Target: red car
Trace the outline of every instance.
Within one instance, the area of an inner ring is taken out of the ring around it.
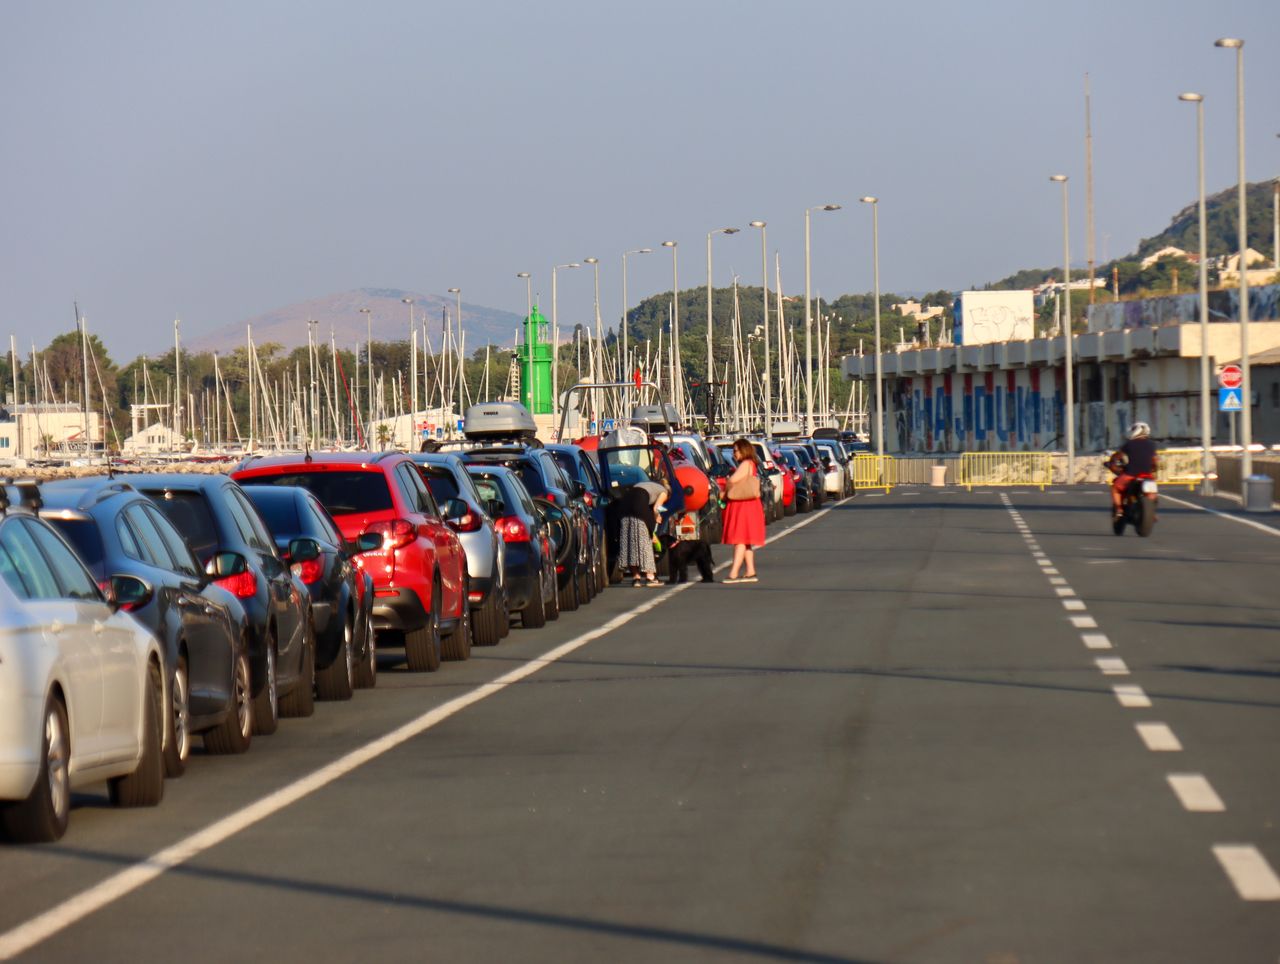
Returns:
[[[373,623],[381,646],[402,636],[408,666],[411,671],[435,671],[443,659],[467,659],[471,652],[465,552],[456,533],[443,521],[440,510],[412,460],[400,452],[376,453],[331,453],[248,458],[231,476],[242,486],[265,485],[301,486],[311,491],[330,513],[344,537],[353,547],[362,534],[378,534],[382,540],[381,547],[353,555],[354,562],[371,576],[374,584]]]
[[[782,502],[785,514],[789,516],[796,514],[795,498],[799,475],[797,471],[786,463],[781,457],[781,453],[776,450],[770,450],[776,463],[782,470]]]

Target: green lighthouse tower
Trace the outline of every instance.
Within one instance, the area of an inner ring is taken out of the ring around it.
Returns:
[[[525,336],[524,343],[517,347],[520,377],[520,400],[532,414],[548,414],[552,412],[551,346],[544,341],[547,335],[548,322],[535,305],[524,323]]]

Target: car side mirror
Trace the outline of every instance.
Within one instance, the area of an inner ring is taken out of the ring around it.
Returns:
[[[455,521],[463,517],[470,511],[470,507],[464,500],[456,498],[450,498],[443,503],[440,507],[442,519],[447,522],[451,521]]]
[[[485,501],[485,510],[492,520],[500,518],[503,514],[505,506],[500,500],[494,499],[490,499]]]
[[[381,548],[383,544],[383,538],[381,534],[376,532],[364,532],[357,536],[353,544],[353,554],[359,554],[377,550]]]
[[[320,546],[316,540],[304,537],[292,540],[288,545],[287,556],[290,561],[296,563],[313,561],[319,558],[321,554]]]
[[[576,497],[581,498],[585,496],[588,490],[585,484],[580,481],[575,481],[572,483],[574,492]]]
[[[220,579],[241,574],[249,570],[245,557],[238,553],[230,551],[221,551],[214,554],[206,566],[206,573],[216,579]]]
[[[112,575],[109,585],[109,604],[115,609],[130,612],[145,606],[152,599],[153,590],[147,583],[137,577],[125,574]]]

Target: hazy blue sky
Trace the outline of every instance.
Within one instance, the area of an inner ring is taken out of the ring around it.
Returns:
[[[74,298],[118,360],[167,342],[175,316],[191,335],[298,300],[369,285],[439,292],[457,284],[467,301],[523,312],[526,292],[514,273],[528,269],[548,302],[551,265],[599,256],[605,319],[620,313],[620,252],[678,239],[681,287],[704,283],[706,231],[730,224],[744,233],[715,241],[715,283],[759,283],[760,243],[748,220],[767,219],[769,248],[781,252],[785,290],[803,291],[803,208],[834,201],[845,210],[813,216],[813,287],[827,295],[871,289],[870,213],[857,197],[880,195],[883,289],[959,288],[1062,259],[1058,192],[1048,173],[1070,174],[1073,260],[1084,260],[1083,73],[1092,74],[1098,256],[1125,254],[1194,197],[1194,111],[1175,97],[1190,88],[1206,94],[1209,190],[1232,185],[1235,174],[1234,54],[1211,46],[1217,36],[1245,36],[1249,178],[1280,175],[1280,10],[1274,0],[1037,3],[861,2],[430,3],[389,0],[354,2],[57,2],[10,0],[0,6],[0,336],[16,333],[23,351],[71,325]],[[671,256],[663,251],[630,259],[630,300],[670,287]],[[590,317],[590,274],[561,272],[561,323]]]

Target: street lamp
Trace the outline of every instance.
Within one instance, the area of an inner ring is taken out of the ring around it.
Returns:
[[[672,402],[677,411],[681,410],[679,393],[680,385],[676,378],[676,374],[679,363],[678,316],[678,242],[671,240],[662,242],[662,246],[671,249],[673,257],[673,289],[670,343],[670,386],[669,390]]]
[[[530,272],[519,272],[515,277],[526,280],[527,307],[525,323],[526,327],[526,349],[529,360],[528,370],[530,381],[528,396],[530,414],[536,413],[536,369],[533,355],[535,338],[532,314],[531,278]]]
[[[591,382],[601,381],[604,379],[597,376],[596,364],[600,364],[600,370],[603,371],[603,339],[600,309],[599,284],[599,259],[594,257],[583,258],[583,263],[589,264],[593,267],[594,275],[594,303],[596,334],[596,350],[593,356],[591,375]]]
[[[865,196],[860,198],[860,202],[870,204],[873,212],[873,298],[875,369],[876,379],[875,406],[877,453],[880,459],[879,469],[883,472],[884,442],[883,393],[882,380],[880,298],[878,251],[878,198],[874,196]]]
[[[1216,47],[1236,50],[1238,187],[1239,309],[1241,367],[1242,371],[1241,393],[1242,397],[1240,428],[1243,448],[1241,470],[1242,496],[1246,479],[1252,474],[1251,441],[1251,411],[1252,405],[1250,360],[1248,342],[1249,316],[1247,266],[1247,227],[1245,165],[1243,39],[1223,38],[1214,42]]]
[[[629,306],[627,290],[627,256],[633,254],[644,254],[653,253],[651,248],[646,247],[624,251],[622,255],[622,286],[623,304],[621,328],[621,345],[622,373],[624,379],[629,379],[628,328],[628,314]]]
[[[731,235],[740,232],[737,228],[728,227],[713,230],[707,234],[707,356],[706,373],[708,429],[713,428],[712,417],[713,413],[712,404],[715,378],[713,349],[712,262],[712,237],[717,234]]]
[[[1202,457],[1202,472],[1201,495],[1211,495],[1210,470],[1209,466],[1211,439],[1209,349],[1206,220],[1205,180],[1204,165],[1204,126],[1203,95],[1189,92],[1179,95],[1179,101],[1196,104],[1197,122],[1197,152],[1199,239],[1199,283],[1201,346],[1200,374]]]
[[[416,433],[417,414],[418,410],[417,395],[417,342],[414,318],[414,298],[404,297],[400,300],[409,307],[409,344],[411,355],[411,370],[410,374],[411,392],[410,440],[412,442]]]
[[[763,410],[764,432],[766,440],[771,439],[771,374],[769,309],[768,298],[767,241],[767,222],[760,220],[753,220],[748,225],[761,231],[762,270],[762,289],[764,341],[763,390]]]
[[[1065,348],[1066,418],[1067,452],[1067,484],[1074,484],[1075,441],[1074,385],[1073,374],[1073,341],[1071,317],[1069,256],[1068,211],[1068,178],[1065,174],[1050,175],[1050,180],[1062,184],[1063,243],[1064,247],[1064,300],[1065,309],[1063,329]]]
[[[816,210],[829,211],[839,210],[841,206],[836,203],[805,208],[805,336],[806,358],[806,432],[811,435],[815,426],[813,406],[812,350],[811,281],[811,265],[810,220],[811,212]]]
[[[367,342],[368,401],[368,427],[371,431],[374,418],[373,373],[372,352],[371,308],[363,307],[358,311],[365,315],[368,327]],[[366,433],[366,445],[369,445],[368,433]]]
[[[552,371],[553,390],[552,409],[553,416],[559,415],[558,372],[559,333],[558,326],[557,288],[557,270],[562,269],[573,269],[581,266],[577,262],[553,266],[552,271],[552,332],[553,338]]]
[[[458,397],[458,415],[462,414],[465,398],[465,380],[461,307],[460,288],[456,287],[447,288],[448,293],[455,294],[457,314],[456,320],[457,336]]]

